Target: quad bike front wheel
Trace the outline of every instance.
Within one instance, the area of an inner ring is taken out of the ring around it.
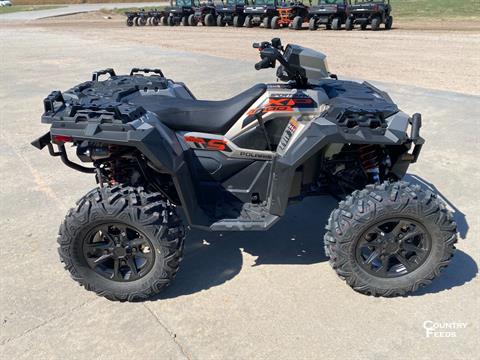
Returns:
[[[372,31],[376,31],[379,30],[381,22],[381,18],[377,17],[376,17],[372,19],[371,24],[371,29]]]
[[[314,31],[318,29],[318,27],[317,20],[315,18],[311,18],[309,21],[309,30]]]
[[[60,258],[73,278],[88,290],[93,291],[111,300],[132,301],[146,298],[158,293],[170,284],[177,273],[182,256],[184,239],[184,229],[174,210],[165,202],[160,194],[147,192],[143,189],[123,186],[110,187],[94,189],[77,202],[77,206],[69,211],[60,229],[58,238]]]
[[[345,23],[345,28],[348,32],[349,31],[353,30],[354,26],[354,24],[353,19],[349,18],[348,17]]]
[[[301,16],[297,16],[293,19],[291,28],[294,30],[301,30],[303,22],[303,18]]]
[[[250,17],[248,14],[245,18],[244,26],[248,28],[252,28],[253,27],[253,23],[251,15]]]
[[[332,25],[331,26],[333,30],[340,30],[341,28],[341,19],[339,17],[335,17],[332,21]]]
[[[393,25],[393,18],[392,16],[388,16],[385,23],[385,29],[387,30],[391,30]]]
[[[130,27],[134,25],[134,21],[133,18],[127,18],[126,23],[127,26]]]
[[[204,20],[204,25],[207,26],[216,26],[216,22],[215,18],[213,14],[206,14]]]
[[[340,277],[346,281],[353,289],[363,294],[388,297],[404,295],[430,283],[449,263],[453,255],[457,239],[456,226],[452,216],[443,203],[435,194],[405,182],[387,183],[379,185],[370,185],[362,191],[356,191],[344,201],[331,214],[324,239],[326,255],[330,257],[330,263]]]

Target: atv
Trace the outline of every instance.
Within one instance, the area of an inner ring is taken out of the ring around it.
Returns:
[[[278,16],[274,16],[271,21],[271,29],[277,29],[281,27],[289,27],[295,30],[300,30],[304,22],[308,21],[308,7],[304,5],[301,1],[294,1],[289,4],[281,6],[277,9],[278,13]]]
[[[311,6],[309,10],[309,30],[317,30],[320,25],[325,25],[327,30],[333,29],[334,30],[340,30],[342,26],[346,21],[347,17],[347,11],[349,3],[349,0],[317,0],[315,5]]]
[[[390,4],[390,0],[355,0],[348,8],[349,15],[345,24],[346,30],[352,30],[355,24],[360,24],[362,30],[365,30],[369,24],[372,30],[376,31],[380,29],[380,25],[383,23],[386,30],[391,30],[393,23],[393,18],[391,14],[392,9]]]
[[[209,0],[208,2],[199,4],[196,5],[194,13],[188,17],[188,25],[195,26],[199,23],[205,26],[217,26],[216,13],[216,9],[215,5],[213,1]]]
[[[161,23],[166,25],[173,26],[179,25],[188,26],[188,20],[190,16],[194,14],[195,10],[195,0],[175,0],[175,4],[171,1],[171,7],[168,16],[161,18]]]
[[[127,17],[126,24],[126,25],[130,27],[134,25],[137,26],[145,26],[147,23],[149,17],[147,12],[143,9],[138,10],[140,11],[133,11],[125,12],[125,16]]]
[[[248,0],[228,0],[224,1],[222,0],[221,5],[217,5],[216,8],[217,20],[216,18],[217,26],[223,26],[227,25],[237,27],[243,27],[245,20],[244,13],[244,9],[247,4],[248,6]]]
[[[244,26],[248,28],[259,26],[262,24],[264,28],[271,28],[272,18],[279,15],[278,10],[279,5],[277,0],[255,0],[252,4],[245,7],[244,11],[245,17],[245,21]]]
[[[60,158],[65,165],[75,170],[94,175],[97,186],[80,199],[61,224],[58,238],[60,258],[74,279],[86,288],[110,299],[121,301],[143,299],[159,292],[169,285],[178,271],[184,247],[185,226],[212,231],[266,231],[282,218],[289,204],[309,196],[330,195],[341,200],[328,219],[324,239],[325,251],[334,270],[357,292],[378,296],[403,295],[431,282],[449,262],[455,249],[456,225],[451,214],[435,193],[401,180],[410,165],[417,161],[425,140],[420,135],[422,118],[419,112],[410,116],[400,110],[386,93],[366,82],[343,81],[328,71],[325,54],[290,43],[286,47],[276,38],[256,45],[261,59],[255,66],[256,70],[278,67],[277,76],[281,83],[258,84],[229,99],[221,101],[197,100],[185,84],[168,79],[160,69],[132,69],[129,75],[118,75],[111,69],[95,72],[92,79],[63,92],[54,91],[44,101],[43,123],[50,125],[50,130],[31,144],[39,149],[48,148],[50,155]],[[80,162],[71,160],[72,148]]]

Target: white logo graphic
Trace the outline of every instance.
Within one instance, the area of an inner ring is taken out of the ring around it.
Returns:
[[[446,338],[457,337],[457,329],[465,329],[468,323],[458,322],[437,322],[429,320],[423,321],[423,327],[426,332],[426,337],[433,337],[437,338],[441,337]]]

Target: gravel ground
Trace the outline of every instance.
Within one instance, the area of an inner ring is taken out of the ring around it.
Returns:
[[[394,30],[377,32],[356,30],[351,32],[341,31],[340,32],[320,30],[313,32],[307,30],[301,31],[282,30],[219,28],[195,27],[141,27],[127,28],[124,23],[124,17],[112,14],[112,19],[105,19],[105,14],[95,13],[29,22],[29,26],[65,33],[76,33],[81,32],[81,36],[87,38],[100,38],[107,43],[117,46],[125,46],[132,43],[158,47],[164,49],[182,50],[233,59],[256,61],[257,53],[250,48],[253,42],[267,40],[273,37],[280,37],[284,43],[298,43],[326,53],[332,72],[352,78],[367,78],[380,81],[480,95],[480,26],[478,22],[460,22],[456,24],[447,23],[456,31],[446,30],[446,23],[423,21],[398,23]],[[156,59],[141,59],[142,64],[152,63]],[[420,31],[419,27],[429,29]]]
[[[436,190],[450,202],[461,236],[454,259],[438,280],[411,297],[387,299],[367,297],[354,292],[335,275],[322,251],[323,226],[336,201],[326,198],[311,198],[290,208],[286,216],[268,232],[215,234],[193,231],[188,235],[184,261],[174,284],[159,297],[143,303],[116,304],[85,291],[69,278],[57,259],[55,238],[63,216],[79,197],[94,186],[93,177],[68,169],[57,159],[35,149],[28,143],[48,129],[39,121],[43,98],[52,90],[65,89],[88,79],[91,71],[111,67],[124,74],[133,66],[160,66],[170,78],[185,82],[199,98],[225,98],[257,82],[274,80],[272,71],[254,72],[252,63],[258,59],[249,42],[271,38],[277,32],[222,29],[126,29],[114,23],[94,21],[92,28],[72,21],[72,26],[55,22],[25,26],[1,27],[0,80],[0,172],[0,226],[2,230],[0,293],[0,358],[25,359],[273,359],[278,360],[305,359],[472,359],[479,356],[479,238],[478,171],[480,97],[461,93],[479,94],[471,82],[478,73],[478,40],[472,32],[416,31],[398,30],[387,33],[301,33],[302,41],[296,33],[282,32],[283,36],[327,52],[333,71],[358,78],[384,80],[373,84],[388,92],[405,112],[421,111],[425,120],[421,131],[427,142],[418,163],[412,166],[409,181],[435,184]],[[467,324],[454,332],[456,337],[426,337],[425,321],[435,324]],[[371,59],[361,58],[351,62],[347,44]],[[365,50],[371,39],[390,48]],[[400,59],[401,54],[417,54],[408,61]],[[458,91],[454,92],[425,89],[429,86]],[[452,55],[463,65],[453,66]],[[401,52],[394,43],[405,44]],[[394,65],[386,71],[384,61]]]

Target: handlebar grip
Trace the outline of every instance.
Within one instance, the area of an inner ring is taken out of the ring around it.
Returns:
[[[258,70],[265,68],[271,67],[270,66],[270,59],[265,57],[259,62],[255,64],[255,69]]]

